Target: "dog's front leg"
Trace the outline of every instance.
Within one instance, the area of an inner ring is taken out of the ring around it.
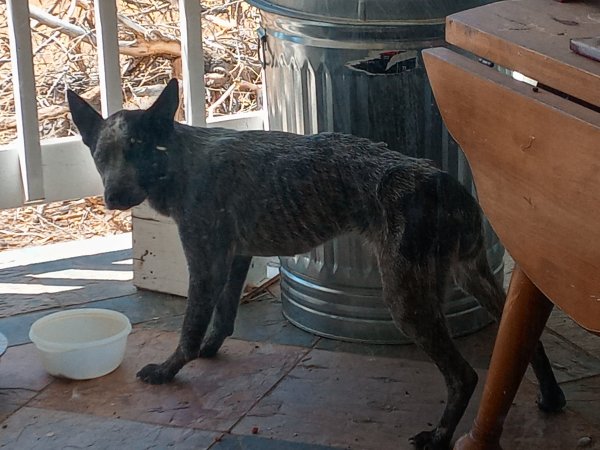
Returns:
[[[209,331],[204,338],[200,350],[200,357],[211,357],[216,354],[226,338],[232,334],[243,287],[252,258],[248,256],[236,256],[231,266],[226,284],[220,295],[216,306],[213,313],[212,325]]]
[[[167,360],[160,364],[148,364],[137,373],[137,377],[146,383],[155,384],[162,384],[171,381],[183,366],[190,361],[200,356],[200,347],[210,321],[215,305],[225,286],[233,259],[230,251],[222,249],[217,250],[213,249],[195,252],[190,256],[186,251],[190,275],[190,281],[187,304],[179,343],[175,351]]]

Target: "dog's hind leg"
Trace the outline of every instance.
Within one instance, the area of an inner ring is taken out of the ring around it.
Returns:
[[[233,263],[234,257],[232,249],[203,240],[201,245],[191,248],[184,244],[189,269],[190,277],[187,305],[182,327],[179,343],[175,351],[167,360],[160,364],[149,364],[141,369],[136,375],[143,381],[152,384],[161,384],[171,381],[183,366],[190,361],[200,356],[200,348],[217,302],[226,284],[229,274],[229,269]]]
[[[447,403],[442,416],[436,428],[419,433],[410,439],[417,448],[433,450],[448,448],[456,427],[465,411],[477,383],[477,374],[456,348],[448,331],[442,309],[442,299],[447,277],[447,266],[433,261],[400,261],[401,256],[383,255],[380,259],[380,267],[385,301],[397,326],[432,359],[443,375],[447,389]]]
[[[378,187],[377,195],[383,210],[383,234],[374,238],[378,252],[384,299],[397,326],[432,359],[444,377],[447,390],[447,402],[441,418],[435,428],[415,435],[411,440],[417,448],[433,450],[441,449],[446,450],[471,397],[477,383],[477,374],[455,347],[446,324],[442,306],[445,291],[467,221],[478,222],[478,210],[469,194],[447,174],[438,172],[417,180],[413,191],[407,194],[407,180],[412,180],[410,171],[397,168],[388,172]]]
[[[248,256],[236,256],[231,266],[226,284],[220,295],[214,310],[210,328],[203,340],[200,350],[199,357],[212,357],[217,353],[226,338],[232,334],[234,330],[234,324],[238,308],[243,287],[252,258]]]
[[[461,262],[457,267],[457,281],[487,309],[498,322],[501,318],[504,304],[505,296],[504,292],[498,284],[491,271],[485,255],[485,250],[482,243],[473,257]],[[563,409],[566,403],[565,397],[556,379],[550,363],[544,349],[543,345],[540,340],[530,363],[539,382],[538,407],[542,410],[548,412],[557,412]]]

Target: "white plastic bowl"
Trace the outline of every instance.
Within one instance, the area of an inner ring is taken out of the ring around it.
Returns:
[[[51,314],[37,320],[30,328],[29,337],[38,349],[44,367],[47,372],[54,376],[80,380],[95,378],[108,374],[117,368],[123,360],[128,335],[131,331],[131,325],[129,319],[124,315],[115,311],[103,309],[86,308],[63,311]]]

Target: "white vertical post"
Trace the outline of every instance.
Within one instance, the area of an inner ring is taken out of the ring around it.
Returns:
[[[116,0],[94,0],[94,4],[98,53],[98,70],[100,83],[102,110],[102,114],[106,117],[113,113],[122,109],[121,75],[120,71],[117,16]]]
[[[26,202],[44,199],[44,190],[41,149],[39,137],[35,79],[33,65],[33,59],[28,1],[20,0],[7,0],[7,8],[9,28],[10,48],[12,62],[13,84],[16,115],[20,166]]]
[[[183,83],[186,123],[193,126],[206,126],[204,74],[204,59],[202,45],[201,10],[199,0],[179,0],[180,23],[181,33]]]

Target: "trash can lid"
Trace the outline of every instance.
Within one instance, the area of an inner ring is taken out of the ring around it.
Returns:
[[[366,22],[419,21],[427,22],[444,20],[446,16],[457,12],[490,3],[496,0],[245,0],[250,4],[268,12],[298,18],[339,22]]]

